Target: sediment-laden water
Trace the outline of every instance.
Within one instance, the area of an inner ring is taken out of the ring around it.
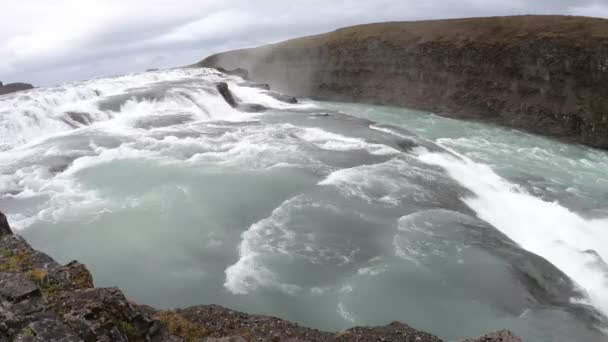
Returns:
[[[265,90],[247,86],[240,78],[205,69],[183,69],[145,73],[37,89],[0,97],[0,206],[14,225],[33,245],[63,262],[78,259],[90,266],[98,286],[120,286],[132,300],[161,307],[214,303],[245,311],[275,315],[321,329],[338,330],[355,325],[384,324],[397,319],[452,340],[507,327],[531,341],[602,341],[608,310],[608,202],[608,152],[563,143],[517,131],[396,108],[306,101],[291,105],[274,99]],[[262,113],[244,113],[230,107],[218,93],[214,83],[225,80],[241,102],[262,104],[270,109]]]

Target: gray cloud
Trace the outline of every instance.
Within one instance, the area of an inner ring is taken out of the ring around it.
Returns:
[[[0,0],[0,81],[27,81],[41,85],[129,72],[135,72],[154,67],[169,67],[193,63],[209,54],[228,49],[253,46],[299,36],[324,32],[344,26],[380,21],[411,20],[521,14],[565,14],[608,17],[608,0],[395,0],[336,0],[332,1],[308,0],[261,0],[257,1],[239,0],[212,1],[201,0],[56,0]]]

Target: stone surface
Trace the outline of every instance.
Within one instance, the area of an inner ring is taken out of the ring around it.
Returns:
[[[1,296],[13,302],[18,302],[38,292],[38,289],[36,285],[27,274],[21,273],[16,273],[0,272],[0,296]]]
[[[203,340],[206,342],[249,342],[240,336],[229,336],[231,337],[213,338],[207,338]]]
[[[514,335],[509,331],[505,330],[501,330],[503,331],[494,332],[477,338],[464,340],[463,342],[522,342],[522,339]]]
[[[362,342],[383,341],[406,341],[429,342],[437,342],[442,341],[436,336],[423,332],[414,329],[405,324],[398,322],[394,322],[388,325],[379,327],[357,327],[347,330],[339,335],[334,341],[358,341]]]
[[[297,104],[298,100],[294,97],[292,96],[286,95],[272,91],[266,91],[265,94],[279,101],[288,103],[293,104]]]
[[[74,127],[76,127],[79,125],[90,125],[93,121],[93,120],[90,114],[85,112],[66,112],[65,115],[65,119],[67,119],[63,121]]]
[[[247,82],[243,82],[238,84],[239,86],[256,88],[266,90],[270,90],[270,86],[266,83]]]
[[[269,84],[280,92],[319,99],[401,106],[436,112],[444,115],[489,120],[496,123],[575,141],[602,148],[608,147],[608,20],[583,17],[557,16],[518,16],[431,21],[383,23],[355,26],[316,36],[307,37],[257,48],[233,51],[210,56],[194,66],[234,68],[243,67],[249,70],[252,79]]]
[[[356,327],[340,333],[325,332],[300,326],[296,324],[276,317],[246,314],[215,305],[202,305],[175,311],[180,315],[204,327],[209,331],[210,337],[219,337],[237,333],[248,341],[341,341],[352,341],[369,342],[386,341],[405,341],[434,342],[441,341],[438,337],[412,328],[403,323],[395,322],[385,326],[377,327]]]
[[[253,112],[251,113],[262,112],[268,109],[264,106],[259,104],[251,103],[241,103],[232,93],[229,88],[228,84],[224,82],[219,82],[221,83],[217,83],[216,87],[218,91],[227,103],[232,107],[238,110],[245,112]]]
[[[26,90],[33,89],[33,85],[26,83],[10,83],[8,84],[0,85],[0,95],[3,95],[20,91]]]
[[[34,341],[61,342],[72,342],[83,341],[77,335],[73,333],[69,327],[59,320],[53,319],[43,319],[29,324],[25,331],[30,331],[34,338]]]
[[[223,68],[219,67],[218,66],[217,70],[225,74],[230,75],[238,76],[244,79],[248,79],[249,75],[249,71],[243,68],[236,68],[232,70],[227,70]]]
[[[220,94],[228,104],[232,107],[236,107],[237,103],[235,99],[229,89],[228,84],[224,82],[221,82],[216,85],[217,89]]]
[[[1,211],[0,214],[0,237],[1,237],[5,235],[11,235],[12,233],[10,226],[6,217]]]
[[[260,112],[267,110],[268,109],[264,106],[259,104],[249,103],[242,103],[244,104],[239,104],[237,107],[238,110],[245,112],[255,113]]]
[[[74,261],[65,266],[60,265],[47,255],[31,248],[22,237],[15,235],[6,235],[0,239],[0,340],[4,337],[9,340],[36,341],[95,341],[166,340],[167,332],[160,322],[154,320],[140,311],[127,300],[120,290],[113,288],[93,288],[93,277],[83,264]]]

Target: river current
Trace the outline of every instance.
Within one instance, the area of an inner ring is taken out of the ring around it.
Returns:
[[[218,304],[242,311],[278,316],[316,328],[336,331],[356,325],[377,325],[399,320],[452,341],[507,328],[529,341],[604,341],[608,310],[608,174],[608,152],[565,143],[506,128],[399,108],[302,100],[297,104],[287,104],[235,76],[228,76],[211,69],[174,69],[78,82],[0,96],[0,209],[7,214],[14,228],[34,246],[64,263],[76,258],[89,266],[97,286],[118,286],[134,301],[165,308],[201,304]],[[250,114],[230,107],[218,93],[216,82],[226,82],[240,102],[264,105],[268,110]]]

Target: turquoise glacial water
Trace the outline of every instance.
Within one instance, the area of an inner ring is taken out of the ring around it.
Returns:
[[[260,90],[237,85],[243,80],[206,69],[153,72],[44,88],[0,98],[0,207],[30,243],[64,263],[76,258],[89,266],[97,286],[118,286],[134,301],[165,308],[201,304],[218,304],[249,312],[275,315],[317,328],[336,331],[356,325],[386,324],[397,319],[451,341],[507,327],[530,341],[602,341],[608,308],[608,200],[608,153],[491,125],[449,119],[427,113],[389,107],[306,101],[294,106],[277,101]],[[214,83],[225,80],[239,99],[268,106],[268,112],[253,114],[238,112],[227,105],[216,92]],[[88,112],[92,122],[88,126],[65,117],[69,111]]]

